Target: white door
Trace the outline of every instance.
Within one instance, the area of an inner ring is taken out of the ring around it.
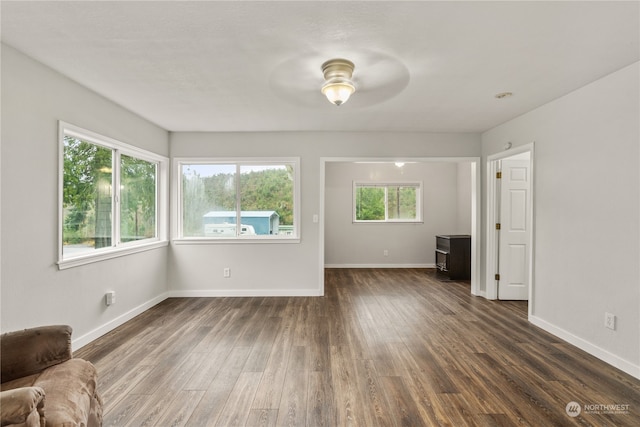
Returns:
[[[505,300],[527,300],[529,295],[531,235],[531,203],[530,160],[514,159],[507,158],[501,161],[501,189],[498,269],[499,273],[498,292],[498,299]]]

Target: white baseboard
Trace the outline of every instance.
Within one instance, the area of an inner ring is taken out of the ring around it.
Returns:
[[[72,349],[75,351],[81,348],[156,305],[168,298],[195,297],[271,297],[284,296],[286,297],[323,296],[322,290],[314,289],[304,289],[300,290],[290,289],[246,290],[175,290],[166,292],[155,298],[145,303],[140,305],[95,329],[77,338],[72,341]]]
[[[640,366],[634,364],[613,354],[608,351],[597,346],[567,331],[545,321],[535,316],[530,315],[529,320],[531,323],[581,349],[607,363],[619,369],[636,378],[640,379]]]
[[[130,320],[168,298],[167,293],[164,293],[157,297],[138,306],[97,328],[80,337],[73,340],[72,343],[72,348],[74,351],[79,349]]]
[[[485,298],[486,299],[487,299],[486,294],[486,292],[481,290],[479,290],[475,293],[472,292],[472,295]]]
[[[436,264],[426,264],[420,263],[418,264],[325,264],[325,268],[337,268],[335,269],[344,268],[436,268]]]
[[[170,291],[165,294],[167,298],[200,297],[292,297],[321,296],[322,294],[320,290],[316,289],[271,289],[259,290],[255,289],[247,290],[229,289],[227,290],[176,290]]]

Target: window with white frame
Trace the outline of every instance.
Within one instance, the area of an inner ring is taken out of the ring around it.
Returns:
[[[398,183],[386,183],[354,182],[353,191],[353,222],[422,222],[421,200],[422,192],[422,182]]]
[[[162,225],[165,221],[160,201],[160,189],[166,173],[168,160],[163,157],[60,121],[60,241],[59,266],[78,264],[78,260],[91,261],[108,257],[124,250],[137,249],[166,240],[166,233],[162,232]]]
[[[203,240],[298,239],[299,180],[298,176],[299,158],[267,159],[176,159],[177,194],[176,239],[196,239]]]

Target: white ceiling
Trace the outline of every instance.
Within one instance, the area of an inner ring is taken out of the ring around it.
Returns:
[[[218,1],[113,1],[49,2],[1,1],[2,41],[156,124],[170,131],[389,131],[482,132],[634,62],[640,60],[639,1],[614,2],[454,2],[342,1],[338,2]],[[318,92],[322,83],[321,63],[335,57],[346,57],[354,62],[357,91],[346,105],[334,107]],[[515,96],[500,100],[493,95],[510,90]]]

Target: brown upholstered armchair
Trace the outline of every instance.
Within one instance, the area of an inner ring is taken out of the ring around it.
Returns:
[[[44,326],[21,331],[5,333],[0,338],[1,383],[0,388],[0,414],[1,426],[82,426],[93,427],[102,425],[102,403],[97,391],[97,373],[95,368],[90,362],[72,357],[71,342],[72,329],[68,326]]]

